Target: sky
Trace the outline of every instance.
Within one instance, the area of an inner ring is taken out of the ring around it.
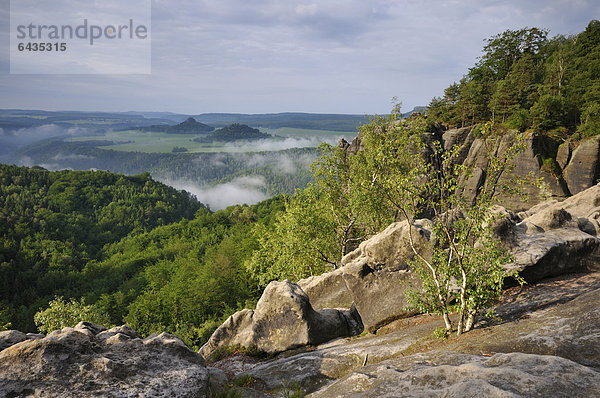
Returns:
[[[405,112],[418,105],[427,105],[432,97],[441,95],[445,87],[458,80],[477,60],[486,39],[505,30],[535,27],[548,29],[551,36],[558,34],[575,34],[585,29],[590,20],[600,18],[600,0],[459,0],[447,1],[425,0],[312,0],[302,1],[280,0],[153,0],[151,8],[151,74],[9,74],[10,4],[8,0],[0,0],[0,108],[103,111],[152,111],[197,114],[211,112],[254,113],[298,112],[364,114],[390,112],[393,96],[402,101]],[[91,1],[52,0],[52,4],[61,4],[71,10]]]

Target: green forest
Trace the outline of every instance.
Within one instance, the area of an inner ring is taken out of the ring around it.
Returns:
[[[105,172],[66,171],[50,172],[43,169],[0,165],[0,195],[2,199],[0,217],[0,293],[0,324],[26,331],[35,331],[34,314],[57,298],[74,299],[82,307],[93,306],[92,313],[101,314],[112,324],[128,323],[145,334],[166,329],[185,337],[190,345],[194,345],[201,334],[201,326],[207,322],[212,326],[225,315],[258,299],[259,291],[243,267],[244,260],[256,245],[256,238],[251,232],[255,224],[270,224],[278,211],[283,208],[283,197],[278,197],[253,206],[236,206],[213,213],[188,194],[152,180],[147,173],[135,176],[126,176]]]
[[[232,142],[240,140],[252,140],[272,138],[274,137],[269,134],[263,133],[259,130],[243,124],[235,123],[216,130],[210,134],[202,137],[195,138],[194,141],[199,142]]]
[[[570,36],[558,35],[549,39],[547,30],[532,28],[506,31],[486,40],[482,55],[478,61],[458,83],[454,83],[444,90],[444,96],[434,98],[430,103],[428,112],[431,121],[439,122],[448,127],[460,127],[488,121],[492,121],[506,127],[524,131],[529,129],[538,132],[543,132],[562,139],[572,136],[576,140],[600,133],[600,21],[593,19],[582,33]]]
[[[213,212],[189,195],[152,180],[149,173],[170,166],[174,177],[185,175],[191,163],[186,154],[136,154],[127,159],[113,151],[101,151],[91,146],[73,144],[71,161],[86,162],[86,156],[105,156],[119,171],[129,174],[141,173],[135,167],[141,156],[149,170],[141,174],[128,176],[101,171],[49,171],[39,168],[0,165],[0,328],[14,328],[29,332],[63,326],[57,319],[96,319],[108,324],[127,323],[144,335],[165,330],[178,335],[192,347],[199,347],[222,320],[238,309],[252,307],[269,281],[286,278],[295,280],[337,268],[342,257],[395,220],[448,211],[444,206],[456,206],[461,201],[453,196],[443,203],[431,201],[457,189],[452,177],[439,184],[419,184],[423,175],[436,176],[444,173],[421,163],[418,154],[427,148],[445,164],[452,165],[452,153],[445,154],[422,138],[434,122],[447,128],[480,124],[480,135],[495,140],[493,125],[524,131],[531,130],[561,138],[575,140],[600,133],[600,22],[592,20],[585,31],[576,36],[547,38],[547,32],[536,28],[508,31],[488,39],[481,58],[459,83],[452,84],[440,98],[434,98],[425,114],[403,118],[398,108],[387,117],[376,118],[359,128],[364,150],[352,155],[338,147],[324,144],[317,150],[295,150],[289,153],[298,158],[310,154],[314,160],[310,173],[291,174],[289,186],[282,182],[271,189],[289,193],[252,206],[240,205]],[[225,164],[235,176],[237,165],[248,164],[229,154],[207,154],[203,161]],[[219,181],[219,167],[193,171]],[[36,150],[55,157],[52,140]],[[256,168],[256,173],[276,182],[276,172]],[[491,200],[476,210],[480,217],[491,204]],[[304,179],[303,188],[291,193],[299,181],[293,178]],[[448,253],[442,247],[436,254],[442,259]],[[425,309],[434,304],[421,302],[417,306]],[[496,273],[494,287],[502,284]]]

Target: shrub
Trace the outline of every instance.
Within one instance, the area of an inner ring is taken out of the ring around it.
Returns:
[[[57,297],[49,303],[49,307],[44,310],[38,311],[34,316],[34,321],[40,332],[46,333],[66,327],[72,327],[82,321],[87,321],[96,323],[102,325],[108,326],[110,323],[109,317],[105,314],[95,305],[86,305],[83,298],[79,301],[72,299],[65,301],[63,297]]]

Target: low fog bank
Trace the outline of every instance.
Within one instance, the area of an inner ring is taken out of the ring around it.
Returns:
[[[48,124],[29,128],[24,128],[16,130],[7,130],[0,128],[0,155],[7,155],[20,148],[34,143],[40,141],[48,139],[68,136],[87,135],[92,132],[87,128],[76,127],[66,128],[53,124]]]
[[[184,190],[196,196],[199,201],[209,206],[210,210],[220,210],[232,205],[241,204],[246,204],[250,205],[268,199],[268,195],[264,192],[265,184],[265,179],[261,176],[246,176],[239,177],[227,183],[215,185],[200,185],[189,182],[181,181],[171,182],[167,183],[177,189]]]
[[[316,136],[296,137],[292,136],[288,137],[269,138],[251,141],[239,141],[241,142],[227,144],[219,148],[220,151],[229,152],[240,152],[238,151],[249,152],[278,151],[297,148],[306,148],[317,147],[324,142],[331,145],[336,146],[340,138],[351,139],[356,135],[344,135],[334,136],[328,135],[326,136]]]

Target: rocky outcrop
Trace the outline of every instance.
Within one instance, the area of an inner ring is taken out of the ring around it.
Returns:
[[[551,199],[537,205],[528,211],[517,214],[500,207],[495,209],[500,217],[495,228],[496,232],[513,254],[516,262],[505,265],[508,272],[515,270],[530,283],[546,278],[566,273],[598,269],[600,262],[600,184],[563,201]],[[331,294],[348,291],[360,315],[366,330],[374,332],[381,326],[395,319],[407,317],[415,313],[407,311],[406,290],[411,284],[418,287],[418,282],[410,271],[409,262],[415,257],[409,245],[407,221],[391,224],[386,230],[366,241],[342,259],[343,268],[310,280],[310,287],[316,292],[327,292],[332,280],[338,280],[340,273],[344,278],[346,290],[337,282]],[[413,243],[418,251],[428,256],[428,244],[431,233],[428,220],[416,220],[413,232]]]
[[[579,145],[574,151],[570,161],[564,170],[564,175],[570,191],[573,195],[586,189],[595,184],[600,176],[600,165],[599,161],[600,151],[600,137],[596,136],[583,141]]]
[[[545,186],[542,190],[533,185],[526,185],[524,189],[528,199],[524,202],[517,198],[504,195],[499,198],[505,207],[517,211],[524,210],[544,201],[549,197],[561,199],[580,192],[594,185],[600,177],[600,137],[594,137],[581,141],[574,151],[572,142],[566,142],[561,144],[550,137],[529,133],[524,140],[524,149],[511,162],[513,170],[501,178],[507,178],[512,175],[523,176],[530,175],[535,179],[541,179]],[[462,176],[460,183],[467,198],[474,198],[486,179],[488,151],[493,155],[502,156],[505,150],[514,143],[515,133],[511,132],[505,134],[488,149],[482,139],[474,137],[474,127],[447,130],[442,136],[442,143],[445,149],[449,150],[456,145],[460,147],[457,162],[472,169],[471,176]]]
[[[43,335],[30,333],[26,334],[22,332],[15,330],[0,331],[0,352],[6,348],[23,341],[31,339],[35,339],[44,337]]]
[[[347,311],[331,309],[326,309],[315,311],[310,304],[309,299],[299,286],[286,280],[282,282],[272,282],[266,287],[254,311],[246,309],[238,312],[229,317],[226,322],[217,329],[206,344],[200,349],[200,353],[206,358],[210,358],[217,349],[222,347],[239,346],[256,349],[266,353],[276,353],[307,345],[316,345],[340,337],[354,336],[362,331],[362,325],[359,316],[354,308]]]
[[[328,308],[338,308],[349,309],[353,303],[353,299],[351,294],[346,285],[344,278],[344,271],[341,267],[333,271],[300,280],[297,283],[309,298],[312,308],[318,310]]]
[[[129,327],[124,326],[107,330],[100,326],[85,321],[74,327],[55,331],[42,338],[24,340],[0,351],[0,391],[4,396],[75,397],[88,397],[107,396],[118,397],[141,396],[167,396],[188,397],[207,396],[209,391],[209,379],[212,371],[217,376],[221,371],[207,369],[202,357],[188,348],[178,337],[164,333],[143,339]]]
[[[530,133],[525,137],[524,148],[511,162],[513,169],[512,173],[508,173],[501,178],[508,178],[511,174],[521,176],[531,175],[532,179],[541,179],[545,187],[541,191],[537,186],[531,185],[523,186],[528,197],[526,201],[506,195],[499,197],[505,207],[514,211],[522,211],[544,201],[549,197],[563,199],[593,186],[600,177],[600,136],[585,139],[577,144],[569,141],[562,143],[551,137],[543,135]],[[471,167],[471,173],[461,177],[459,182],[467,198],[474,198],[487,177],[488,152],[496,156],[502,156],[506,149],[515,142],[516,131],[509,131],[492,143],[476,136],[477,125],[444,131],[438,126],[424,136],[425,143],[437,139],[446,151],[458,145],[459,149],[455,163]],[[350,143],[341,140],[338,145],[350,155],[357,153],[364,148],[360,134]]]
[[[566,198],[569,194],[562,176],[555,174],[554,160],[549,157],[545,165],[543,159],[556,151],[557,145],[552,139],[532,134],[528,134],[525,139],[523,151],[517,154],[510,162],[512,170],[502,175],[501,181],[516,176],[524,177],[531,173],[532,178],[541,178],[545,186],[543,190],[532,184],[526,184],[523,188],[523,193],[527,195],[527,200],[523,201],[517,197],[513,197],[501,193],[498,198],[505,207],[514,210],[523,210],[543,201],[548,197]],[[458,145],[462,145],[459,154],[459,162],[471,169],[471,174],[460,178],[459,183],[463,188],[463,194],[469,200],[473,200],[485,182],[487,177],[488,160],[489,154],[502,158],[508,148],[514,144],[516,137],[514,133],[508,133],[492,143],[479,138],[473,139],[471,132],[462,143],[458,140]],[[443,137],[449,139],[443,143],[448,150],[455,144],[456,138],[463,129],[446,132]],[[463,161],[461,154],[469,150]]]
[[[259,387],[271,391],[295,384],[314,397],[363,396],[411,396],[411,391],[422,396],[511,396],[589,396],[599,395],[600,348],[597,343],[600,329],[600,273],[563,277],[505,292],[500,303],[495,309],[502,322],[494,325],[485,320],[477,324],[475,329],[459,338],[453,337],[447,341],[434,339],[431,332],[444,324],[439,318],[426,316],[400,321],[385,334],[349,340],[340,340],[320,346],[312,350],[258,364],[244,373],[253,377]],[[479,386],[482,390],[467,394],[474,386]]]
[[[564,273],[597,269],[600,263],[600,184],[560,202],[555,200],[551,200],[538,205],[526,212],[520,213],[521,221],[514,224],[504,238],[509,240],[508,244],[515,258],[515,263],[507,265],[508,270],[517,270],[527,281],[532,282],[547,277],[559,275]]]
[[[413,245],[419,252],[426,253],[431,232],[428,226],[428,220],[418,220],[411,229],[407,221],[398,222],[391,225],[381,233],[364,242],[354,251],[345,256],[342,260],[344,278],[365,327],[368,331],[373,332],[381,325],[400,317],[405,317],[413,313],[405,309],[407,302],[405,293],[410,284],[418,282],[409,271],[409,263],[414,257],[414,253],[411,247],[409,234],[412,234]]]

